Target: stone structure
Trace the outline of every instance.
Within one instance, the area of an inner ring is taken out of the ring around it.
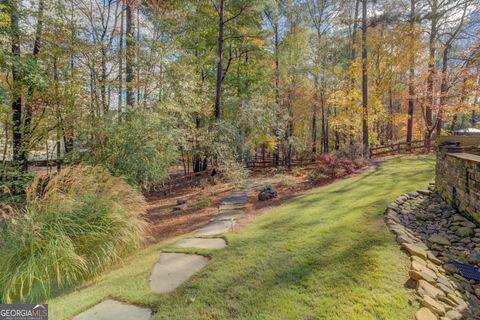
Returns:
[[[432,191],[434,187],[429,185],[429,189],[420,190],[402,195],[389,205],[386,211],[386,225],[396,236],[396,240],[410,257],[409,282],[409,287],[416,289],[416,299],[418,303],[418,309],[415,315],[415,320],[480,320],[480,284],[475,281],[464,278],[451,262],[458,261],[470,263],[476,267],[480,266],[480,230],[472,222],[457,214],[457,211],[441,199],[440,195]]]
[[[465,148],[459,147],[446,146],[439,148],[437,155],[435,185],[436,190],[442,197],[445,200],[456,208],[463,214],[474,220],[475,222],[480,223],[480,149],[472,147]]]

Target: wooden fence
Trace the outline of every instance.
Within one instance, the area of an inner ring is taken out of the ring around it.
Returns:
[[[428,151],[426,145],[425,140],[416,140],[418,141],[406,142],[402,142],[394,144],[386,145],[378,147],[370,148],[369,153],[370,158],[373,158],[381,156],[392,155],[398,154],[413,153],[415,150]],[[433,140],[430,144],[430,146],[434,146]]]
[[[265,158],[267,159],[263,160],[265,159],[255,159],[246,162],[246,168],[254,170],[259,169],[279,167],[288,167],[288,162],[283,159],[277,159],[279,160]],[[310,159],[295,159],[290,161],[290,166],[292,167],[305,166],[315,163]]]

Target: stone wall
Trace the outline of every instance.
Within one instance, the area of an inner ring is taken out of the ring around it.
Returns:
[[[463,148],[441,148],[437,154],[435,186],[437,192],[448,202],[455,207],[462,213],[480,223],[480,160],[479,149],[473,150],[466,150]]]

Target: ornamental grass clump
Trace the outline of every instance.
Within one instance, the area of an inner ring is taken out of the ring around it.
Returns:
[[[27,190],[27,201],[25,207],[19,210],[0,226],[0,289],[4,302],[27,301],[40,301],[49,297],[55,290],[68,287],[98,275],[120,259],[140,246],[145,236],[145,223],[141,216],[145,213],[145,202],[143,196],[121,178],[114,177],[101,167],[75,166],[64,169],[57,174],[36,177]]]

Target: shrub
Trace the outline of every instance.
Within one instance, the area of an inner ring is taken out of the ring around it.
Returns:
[[[348,174],[352,173],[356,167],[352,161],[346,157],[340,157],[334,154],[330,154],[326,153],[321,155],[316,159],[317,163],[317,167],[313,170],[321,174],[325,175],[331,178],[335,178],[340,170]]]
[[[249,177],[250,171],[244,167],[243,164],[238,162],[234,160],[224,160],[219,164],[218,168],[222,176],[230,183],[234,186],[240,188],[245,186],[246,180]]]
[[[193,208],[197,209],[201,209],[209,207],[213,202],[212,198],[205,196],[201,197],[200,197],[197,202],[193,205]]]
[[[308,181],[312,184],[314,184],[318,183],[323,180],[327,178],[327,176],[319,172],[319,171],[315,169],[311,171],[307,176]]]
[[[15,212],[15,216],[0,226],[0,288],[4,302],[42,300],[48,297],[54,289],[69,286],[97,275],[139,246],[144,239],[145,223],[140,216],[144,213],[145,204],[143,196],[120,178],[113,177],[102,167],[76,166],[63,169],[59,174],[37,177],[27,189],[27,202],[24,208]]]
[[[303,167],[295,167],[291,170],[291,174],[294,176],[299,177],[303,175],[304,169]]]
[[[107,168],[113,175],[125,177],[129,183],[140,186],[146,189],[157,189],[168,177],[168,171],[178,158],[177,143],[172,119],[162,117],[157,113],[141,108],[136,108],[126,112],[121,121],[117,119],[105,119],[90,131],[86,131],[83,140],[88,141],[82,150],[89,150],[85,154],[78,150],[76,155],[79,159],[92,165],[100,164]]]
[[[4,174],[0,182],[0,203],[7,203],[16,205],[24,203],[25,199],[25,190],[27,186],[31,183],[33,179],[33,175],[28,172],[22,172],[17,170]],[[5,169],[8,171],[8,168]]]
[[[277,187],[293,188],[295,186],[296,182],[295,178],[293,176],[282,174],[280,174],[275,177],[278,179]]]

